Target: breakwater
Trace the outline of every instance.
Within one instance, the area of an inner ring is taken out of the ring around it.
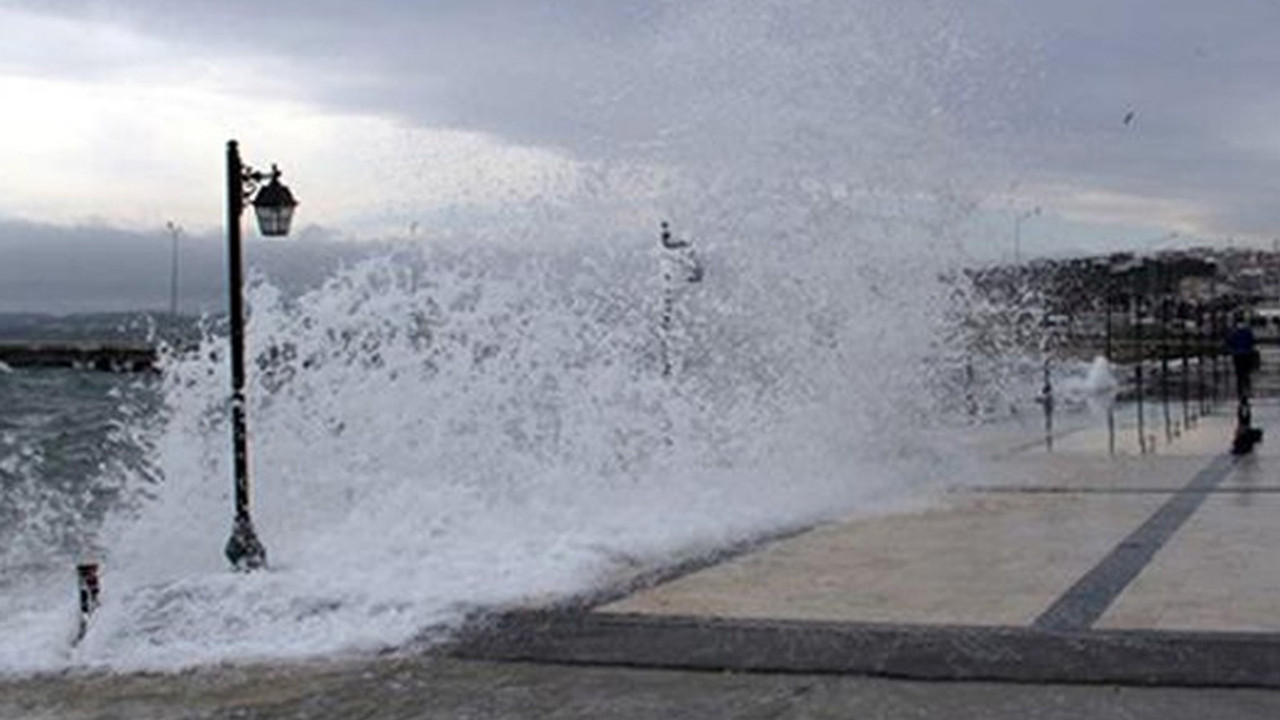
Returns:
[[[73,368],[114,372],[139,372],[155,370],[157,356],[155,348],[145,344],[135,343],[110,343],[62,341],[41,342],[37,341],[0,341],[0,362],[12,368]]]

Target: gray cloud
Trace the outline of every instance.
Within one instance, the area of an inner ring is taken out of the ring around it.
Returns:
[[[1280,6],[1266,0],[1077,0],[978,0],[974,2],[736,1],[603,3],[590,0],[366,1],[188,2],[84,0],[58,3],[8,2],[37,12],[114,22],[196,54],[273,56],[297,95],[338,110],[395,115],[415,124],[485,131],[516,143],[555,147],[587,159],[639,159],[703,169],[926,179],[953,171],[970,184],[982,166],[1029,189],[1046,182],[1204,206],[1209,232],[1266,234],[1280,222],[1280,209],[1266,193],[1280,153],[1259,130],[1271,122],[1280,56]]]
[[[990,106],[945,107],[988,80],[964,35],[974,31],[949,2],[717,0],[689,3],[660,0],[626,3],[490,0],[415,4],[377,0],[365,3],[284,1],[264,4],[239,1],[175,3],[143,0],[25,5],[31,9],[80,17],[89,12],[199,52],[270,54],[278,57],[282,73],[299,78],[293,92],[338,109],[393,114],[418,124],[481,130],[517,143],[556,147],[587,158],[639,157],[689,165],[732,160],[758,152],[774,165],[789,152],[795,165],[851,150],[863,158],[876,139],[913,147],[912,135],[934,131],[939,111],[983,111]]]
[[[1280,224],[1280,210],[1270,198],[1268,180],[1278,172],[1275,140],[1249,132],[1249,125],[1269,125],[1278,85],[1272,68],[1280,66],[1280,49],[1273,37],[1280,24],[1280,6],[1267,2],[1240,0],[1211,4],[1187,0],[1084,0],[1068,3],[1033,1],[1003,16],[1003,33],[1028,38],[1034,44],[1041,78],[1012,96],[1016,127],[986,142],[1003,143],[1027,180],[1054,182],[1184,202],[1205,207],[1209,232],[1268,235]],[[1135,112],[1131,124],[1122,123],[1128,111]]]

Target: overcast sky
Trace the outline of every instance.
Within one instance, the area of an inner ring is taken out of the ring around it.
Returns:
[[[1157,247],[1182,242],[1270,244],[1280,233],[1280,42],[1280,4],[1270,0],[845,0],[362,0],[183,0],[0,0],[0,158],[0,231],[6,234],[0,277],[36,277],[20,264],[19,245],[37,246],[49,284],[75,274],[57,258],[77,247],[146,246],[147,266],[165,266],[169,220],[215,242],[222,224],[223,147],[238,137],[246,162],[262,167],[278,161],[300,201],[299,221],[325,237],[374,238],[576,191],[593,176],[645,218],[666,208],[643,208],[659,178],[812,177],[864,189],[931,193],[948,181],[980,202],[975,257],[1007,254],[1015,218],[1041,208],[1019,225],[1027,254]],[[0,291],[0,312],[33,296]],[[145,282],[121,268],[120,287]]]

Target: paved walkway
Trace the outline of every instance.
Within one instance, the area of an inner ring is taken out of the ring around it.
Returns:
[[[856,676],[701,672],[455,660],[417,657],[294,667],[213,668],[174,676],[51,678],[7,684],[0,680],[0,718],[18,720],[424,720],[431,718],[466,718],[470,720],[526,720],[546,718],[569,720],[700,720],[730,718],[752,720],[794,720],[824,718],[943,720],[1078,720],[1082,718],[1124,718],[1128,720],[1272,720],[1280,714],[1280,693],[1254,689],[1154,688],[1109,686],[918,682]]]
[[[1004,458],[975,481],[959,482],[946,506],[922,512],[834,523],[641,588],[619,599],[587,609],[530,609],[505,616],[493,632],[480,633],[460,649],[465,656],[660,667],[877,674],[914,678],[1256,686],[1280,687],[1280,542],[1280,454],[1264,443],[1251,456],[1228,455],[1235,417],[1219,408],[1146,455],[1119,453],[1106,430],[1077,430],[1056,440],[1052,452],[1039,445],[992,449]],[[1266,401],[1255,403],[1255,424],[1276,427],[1280,406]]]
[[[860,720],[957,720],[1078,720],[1082,718],[1124,718],[1128,720],[1271,720],[1280,715],[1280,693],[1251,689],[1212,689],[919,682],[853,676],[670,671],[612,667],[588,667],[538,663],[502,663],[417,657],[367,660],[358,663],[280,667],[214,668],[172,676],[147,675],[41,679],[17,683],[0,683],[0,718],[7,720],[411,720],[462,718],[470,720],[529,720],[547,718],[570,720],[702,720],[728,718],[751,720],[812,720],[816,718],[856,718]]]
[[[856,519],[823,527],[600,607],[596,612],[897,623],[1041,626],[1080,631],[1091,627],[1280,631],[1280,595],[1270,578],[1280,582],[1280,542],[1280,494],[1280,467],[1264,446],[1254,458],[1239,462],[1218,455],[1229,446],[1233,422],[1219,416],[1208,418],[1167,455],[1111,459],[1081,436],[1059,443],[1052,456],[1031,450],[1004,463],[991,481],[957,489],[949,506],[914,514]],[[1116,573],[1141,574],[1141,581],[1113,587]],[[1114,555],[1114,550],[1140,547],[1150,553]],[[1198,590],[1205,572],[1213,573],[1208,589]]]

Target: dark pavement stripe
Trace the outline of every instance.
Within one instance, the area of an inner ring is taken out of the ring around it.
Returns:
[[[1209,492],[1223,481],[1235,466],[1235,459],[1227,454],[1218,457],[1175,494],[1145,522],[1118,545],[1096,566],[1078,581],[1033,622],[1034,629],[1050,631],[1077,631],[1089,629],[1150,561],[1155,554],[1203,503]]]
[[[1280,635],[1268,633],[1091,630],[1051,633],[1025,627],[910,625],[700,617],[627,615],[576,611],[520,611],[493,618],[483,618],[458,636],[448,650],[453,656],[474,659],[717,671],[864,674],[919,679],[1280,688]]]

